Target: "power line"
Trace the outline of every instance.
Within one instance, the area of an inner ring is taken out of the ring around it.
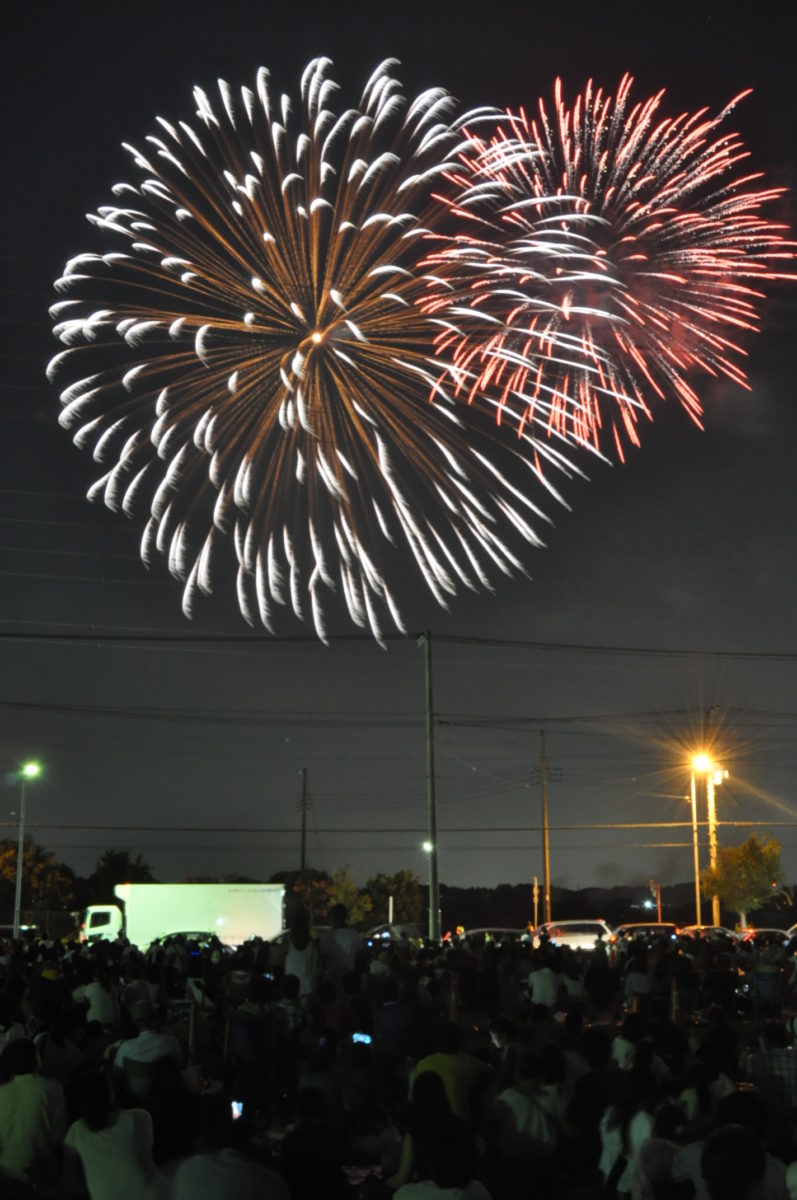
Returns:
[[[475,638],[458,635],[433,634],[434,640],[445,644],[472,645],[490,648],[521,648],[548,652],[697,659],[707,658],[770,661],[797,661],[797,651],[761,651],[690,649],[657,647],[619,646],[604,644],[545,642],[516,639]],[[260,646],[300,644],[319,646],[316,635],[276,635],[254,632],[244,634],[118,633],[99,631],[88,633],[50,633],[39,630],[27,633],[0,631],[0,641],[68,643],[148,644],[173,643],[185,646],[238,645]],[[334,636],[335,643],[356,642],[373,647],[373,638],[366,634],[347,633]],[[383,634],[383,641],[409,644],[421,634]]]
[[[26,828],[65,831],[88,831],[112,834],[119,832],[188,833],[195,834],[285,834],[295,838],[299,827],[289,826],[214,826],[154,825],[28,822]],[[692,828],[692,821],[663,822],[621,822],[552,824],[548,827],[555,832],[616,830],[670,829]],[[426,826],[389,827],[358,825],[354,827],[332,826],[314,828],[318,834],[341,834],[376,833],[390,835],[426,832]],[[536,825],[529,823],[521,826],[460,826],[440,827],[437,832],[446,834],[483,833],[527,833],[538,830]],[[738,828],[797,828],[797,821],[717,820],[715,825]],[[17,821],[0,821],[0,828],[17,828]],[[698,820],[698,827],[706,827],[708,822]]]

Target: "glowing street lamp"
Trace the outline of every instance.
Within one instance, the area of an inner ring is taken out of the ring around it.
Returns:
[[[25,804],[26,782],[37,777],[41,772],[41,765],[35,761],[28,761],[22,765],[18,774],[20,781],[20,805],[18,835],[18,850],[15,889],[15,898],[13,928],[13,939],[19,938],[20,928],[21,902],[24,850],[25,820]]]

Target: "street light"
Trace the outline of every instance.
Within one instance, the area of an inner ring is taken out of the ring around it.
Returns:
[[[709,861],[711,869],[715,869],[717,861],[717,832],[715,787],[728,778],[728,771],[714,763],[708,753],[702,752],[693,757],[692,764],[693,830],[696,830],[696,793],[695,772],[705,775],[706,785],[707,810],[709,845]],[[720,899],[715,893],[712,897],[712,924],[717,928],[720,923]]]
[[[429,940],[434,944],[439,944],[441,939],[440,914],[440,892],[438,870],[436,798],[434,742],[434,720],[431,639],[431,633],[427,631],[417,639],[417,644],[424,648],[425,668],[425,688],[427,771],[427,827],[428,839],[424,844],[424,849],[429,857]]]
[[[41,772],[41,765],[35,761],[30,761],[23,764],[18,774],[20,781],[20,804],[18,838],[18,850],[15,889],[15,897],[13,931],[14,940],[19,937],[20,925],[25,829],[25,794],[26,782],[37,777]]]

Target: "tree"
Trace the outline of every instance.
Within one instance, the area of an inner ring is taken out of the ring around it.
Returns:
[[[307,868],[303,871],[296,870],[277,872],[268,882],[284,884],[286,891],[286,919],[289,925],[296,910],[300,908],[306,912],[311,925],[315,924],[326,917],[330,905],[331,881],[327,874],[312,868]]]
[[[387,923],[389,914],[389,897],[393,896],[393,921],[397,924],[416,923],[420,921],[424,908],[425,901],[418,876],[412,870],[401,870],[393,875],[379,873],[366,881],[365,890],[370,894],[372,901],[372,918],[375,924]]]
[[[94,871],[88,881],[91,894],[95,903],[111,903],[115,901],[114,889],[115,885],[128,882],[143,883],[151,883],[155,881],[151,868],[143,860],[140,854],[133,856],[129,849],[107,849],[98,860]]]
[[[61,910],[69,908],[73,902],[74,874],[69,867],[56,861],[54,855],[39,845],[27,835],[24,840],[21,905],[22,910]],[[0,845],[0,911],[10,917],[14,910],[17,866],[18,846],[15,841],[1,840]]]
[[[371,911],[372,907],[372,899],[368,892],[359,888],[348,874],[348,866],[333,872],[331,879],[330,898],[331,904],[343,903],[347,910],[347,917],[348,923],[355,926],[360,924]]]
[[[747,914],[771,902],[779,903],[790,900],[789,889],[784,885],[780,843],[770,835],[762,840],[754,835],[738,846],[718,849],[716,867],[701,871],[700,882],[703,895],[707,897],[717,895],[725,906],[738,914],[742,928],[747,928]]]

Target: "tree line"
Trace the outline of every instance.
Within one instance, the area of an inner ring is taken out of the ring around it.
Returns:
[[[407,924],[420,922],[426,909],[426,891],[413,871],[403,869],[393,874],[376,873],[360,888],[345,867],[329,873],[312,868],[276,873],[269,881],[285,885],[287,920],[299,906],[307,912],[312,924],[323,924],[332,904],[345,903],[351,924],[374,926],[388,922],[391,896],[394,923]],[[30,837],[25,838],[23,860],[22,913],[79,911],[90,904],[114,902],[114,887],[121,882],[157,883],[149,864],[128,849],[108,848],[98,859],[93,873],[83,878]],[[719,848],[715,867],[702,871],[700,881],[703,897],[718,895],[723,908],[737,914],[743,927],[749,914],[763,907],[792,902],[792,891],[784,881],[780,844],[774,836],[752,837],[739,845]],[[14,907],[18,847],[16,842],[0,839],[0,924],[10,923]],[[241,876],[194,875],[182,882],[261,882]]]
[[[418,876],[410,870],[400,870],[394,874],[376,873],[361,888],[354,882],[346,866],[330,873],[309,868],[302,871],[286,871],[273,876],[267,882],[282,883],[286,889],[288,920],[297,907],[307,910],[312,923],[321,924],[334,903],[346,904],[351,924],[379,925],[388,921],[389,897],[393,896],[393,918],[396,923],[414,923],[420,921],[425,907],[425,897]],[[78,911],[92,904],[115,902],[114,887],[122,882],[145,883],[158,882],[149,864],[128,849],[108,849],[98,859],[93,873],[83,878],[28,835],[24,841],[21,906],[23,913]],[[0,924],[10,923],[14,907],[18,849],[17,842],[0,839]],[[210,883],[262,882],[238,875],[194,875],[181,882]]]

